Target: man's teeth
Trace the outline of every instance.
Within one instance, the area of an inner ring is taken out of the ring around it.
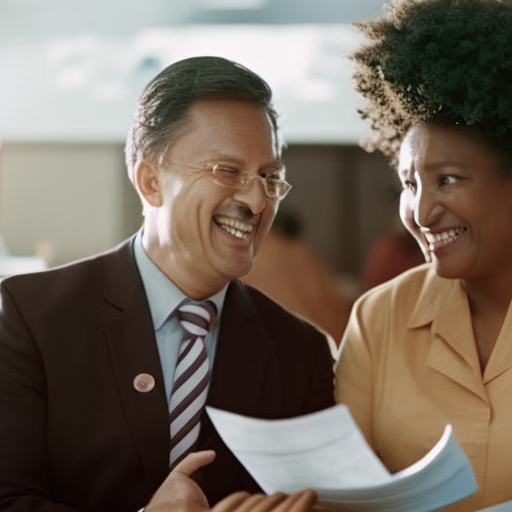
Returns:
[[[243,239],[247,234],[252,232],[254,228],[253,224],[246,223],[235,219],[224,218],[218,219],[218,223],[225,231],[238,238]]]
[[[448,242],[456,237],[466,230],[466,228],[457,228],[455,229],[451,229],[443,232],[437,233],[430,233],[428,232],[424,234],[429,244],[433,244],[437,242]]]
[[[242,231],[231,228],[227,226],[221,225],[222,228],[229,233],[234,236],[240,239],[243,239],[245,236],[247,234]]]

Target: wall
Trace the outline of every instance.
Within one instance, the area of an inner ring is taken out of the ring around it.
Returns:
[[[0,201],[0,231],[10,252],[15,255],[32,255],[43,247],[51,252],[52,264],[62,263],[106,249],[121,240],[134,223],[133,203],[128,192],[122,149],[118,144],[20,144],[4,144],[0,161],[1,180]]]

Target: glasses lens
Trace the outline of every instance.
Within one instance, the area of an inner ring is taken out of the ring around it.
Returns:
[[[265,187],[267,194],[271,197],[275,198],[280,197],[281,185],[280,187],[281,183],[278,180],[266,178],[264,181],[265,181]]]
[[[243,188],[251,183],[256,176],[242,173],[236,169],[219,165],[215,165],[212,170],[215,182],[220,185],[231,188]],[[290,184],[275,175],[269,176],[261,177],[264,185],[265,192],[268,197],[283,199],[287,194],[291,188]]]
[[[284,199],[292,187],[287,182],[283,180],[268,179],[265,180],[266,186],[266,191],[268,196],[274,198]]]
[[[212,170],[214,177],[218,183],[224,186],[232,188],[237,188],[242,186],[241,178],[240,173],[237,169],[215,165]]]

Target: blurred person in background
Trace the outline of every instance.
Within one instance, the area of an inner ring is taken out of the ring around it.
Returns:
[[[415,239],[404,225],[397,211],[393,216],[391,228],[388,232],[378,236],[370,246],[365,262],[362,273],[361,281],[363,290],[367,290],[387,281],[408,269],[421,264],[429,260],[428,253],[424,253],[422,249]],[[397,193],[393,189],[393,198],[399,198],[401,190]]]
[[[290,210],[280,209],[276,215],[270,231],[262,245],[249,274],[243,278],[244,282],[254,286],[291,311],[310,321],[330,335],[334,348],[338,345],[349,316],[352,300],[343,292],[334,272],[330,268],[320,254],[313,250],[304,239],[300,217]]]

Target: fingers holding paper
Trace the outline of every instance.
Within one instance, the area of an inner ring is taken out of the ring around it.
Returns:
[[[218,503],[211,510],[202,491],[190,477],[197,469],[210,463],[215,457],[215,451],[204,451],[188,455],[181,463],[177,465],[155,494],[144,510],[148,512],[280,512],[312,512],[317,497],[315,492],[311,490],[306,490],[290,494],[277,492],[270,495],[260,494],[250,494],[243,491],[232,494]]]
[[[309,512],[313,510],[313,506],[316,501],[316,495],[314,491],[310,490],[305,490],[288,495],[283,493],[275,493],[269,496],[262,494],[255,494],[251,495],[245,492],[240,492],[232,494],[220,502],[212,508],[212,512]]]

